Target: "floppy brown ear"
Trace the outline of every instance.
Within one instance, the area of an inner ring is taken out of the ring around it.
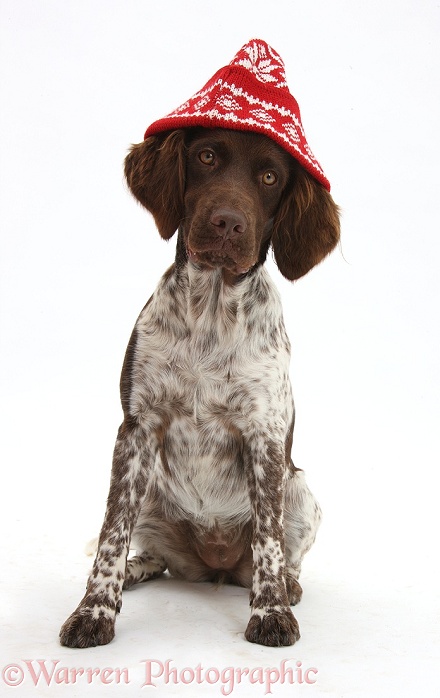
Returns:
[[[293,281],[304,275],[320,262],[333,250],[339,240],[340,233],[339,212],[337,207],[328,191],[302,168],[298,167],[292,187],[284,197],[275,216],[271,241],[277,266],[286,278]]]
[[[183,199],[184,195],[185,176],[184,135],[182,129],[162,134],[151,136],[141,143],[133,146],[125,160],[125,174],[129,188],[138,201],[153,214],[156,224],[161,236],[165,239],[169,239],[177,229],[184,215]]]

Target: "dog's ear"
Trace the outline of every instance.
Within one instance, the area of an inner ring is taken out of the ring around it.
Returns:
[[[293,185],[286,191],[275,216],[271,240],[276,263],[283,276],[292,281],[304,275],[320,262],[333,250],[339,240],[340,233],[339,210],[328,191],[299,165],[293,179]]]
[[[129,188],[138,201],[148,210],[152,213],[161,236],[165,239],[169,239],[177,229],[184,215],[185,159],[184,130],[178,130],[148,137],[145,141],[132,147],[125,160],[125,174]]]

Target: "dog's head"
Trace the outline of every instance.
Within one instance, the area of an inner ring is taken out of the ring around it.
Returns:
[[[302,168],[295,159],[269,138],[260,134],[224,129],[191,128],[178,130],[149,137],[143,143],[133,146],[125,161],[125,174],[132,193],[153,215],[161,236],[168,240],[179,227],[184,255],[194,263],[208,267],[222,267],[236,275],[245,273],[257,264],[264,262],[268,248],[272,245],[276,262],[282,274],[291,281],[300,278],[332,251],[339,239],[339,220],[338,209],[328,191]]]

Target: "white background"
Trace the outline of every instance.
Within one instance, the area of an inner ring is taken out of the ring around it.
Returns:
[[[276,696],[440,696],[439,603],[439,252],[440,4],[433,0],[287,0],[283,1],[135,0],[0,0],[1,302],[2,503],[1,667],[28,659],[60,660],[59,667],[130,667],[129,685],[80,682],[34,687],[28,671],[20,688],[8,688],[0,676],[1,695],[157,695],[220,696],[221,683],[177,685],[157,679],[159,688],[143,687],[143,659],[173,660],[176,667],[278,667],[283,659],[319,669],[315,685],[273,685]],[[190,97],[249,40],[256,36],[267,40],[284,58],[289,86],[299,103],[308,140],[332,184],[332,194],[342,208],[342,246],[325,263],[292,286],[269,264],[283,297],[287,327],[293,344],[292,378],[298,413],[293,455],[296,464],[304,469],[325,513],[318,541],[303,565],[304,598],[296,611],[303,637],[293,648],[269,649],[247,644],[243,637],[249,611],[245,590],[157,580],[126,594],[115,640],[107,647],[81,651],[58,646],[58,628],[80,599],[91,560],[83,555],[84,543],[99,532],[105,506],[114,438],[121,416],[117,383],[126,345],[137,314],[174,258],[174,242],[161,242],[150,217],[126,192],[121,165],[130,143],[141,141],[146,127]],[[264,695],[265,687],[242,679],[231,695]]]

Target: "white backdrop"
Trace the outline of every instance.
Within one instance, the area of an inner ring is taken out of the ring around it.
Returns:
[[[19,663],[0,676],[0,694],[43,695],[139,695],[145,659],[173,660],[179,668],[203,666],[267,669],[286,659],[319,669],[313,686],[274,682],[273,695],[349,696],[439,696],[438,492],[439,450],[439,241],[440,5],[434,0],[291,0],[267,1],[149,0],[0,0],[0,138],[2,487],[1,668]],[[303,638],[292,648],[274,650],[248,645],[243,638],[248,612],[246,591],[158,580],[125,595],[115,641],[109,647],[79,652],[57,646],[58,627],[80,599],[91,560],[83,555],[83,543],[98,533],[104,511],[114,439],[121,416],[117,383],[125,349],[135,318],[174,256],[174,242],[161,242],[151,219],[128,194],[122,176],[122,162],[130,143],[142,140],[145,127],[187,99],[254,36],[267,40],[284,58],[289,86],[299,103],[308,140],[332,184],[332,194],[342,208],[342,246],[325,263],[292,286],[269,264],[282,294],[293,350],[292,377],[297,408],[293,460],[303,469],[325,512],[316,546],[304,563],[304,598],[297,611]],[[60,667],[130,667],[130,682],[119,686],[100,677],[74,685],[35,683],[23,660],[60,660]],[[220,695],[221,682],[174,682],[158,679],[161,695]],[[266,693],[258,682],[243,681],[231,689],[234,696]],[[22,668],[20,690],[7,686],[13,676]],[[141,695],[156,694],[149,685]]]

